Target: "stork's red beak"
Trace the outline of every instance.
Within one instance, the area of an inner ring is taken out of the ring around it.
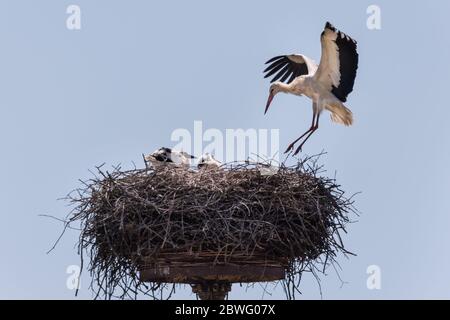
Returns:
[[[274,97],[274,94],[271,92],[269,95],[266,106],[264,114],[266,114]]]

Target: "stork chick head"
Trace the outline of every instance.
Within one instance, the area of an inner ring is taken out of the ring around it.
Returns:
[[[217,160],[214,158],[214,156],[208,153],[204,153],[200,158],[198,162],[198,169],[207,168],[219,168],[221,165],[221,163]]]
[[[146,156],[145,155],[145,160],[150,162],[151,161],[170,162],[171,162],[171,157],[172,149],[163,147],[161,148]]]

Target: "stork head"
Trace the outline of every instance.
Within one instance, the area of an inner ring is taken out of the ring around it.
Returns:
[[[221,163],[217,160],[214,157],[214,156],[208,153],[204,153],[200,158],[198,162],[198,169],[207,168],[217,168],[221,166]]]
[[[154,160],[164,162],[169,162],[171,161],[171,157],[172,149],[163,147],[159,149],[154,151],[152,154],[146,156],[144,160],[148,161]]]
[[[285,87],[287,86],[283,83],[278,81],[276,82],[274,82],[270,87],[269,91],[269,95],[266,106],[264,114],[266,114],[270,106],[272,101],[276,94],[277,94],[280,92],[284,92],[286,91]]]

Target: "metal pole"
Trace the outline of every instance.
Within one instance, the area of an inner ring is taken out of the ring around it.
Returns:
[[[207,281],[191,285],[193,291],[197,296],[201,300],[225,300],[228,294],[231,290],[232,285],[228,282],[222,282]]]

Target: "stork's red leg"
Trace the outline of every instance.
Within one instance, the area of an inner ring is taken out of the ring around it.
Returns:
[[[286,153],[287,153],[293,150],[294,147],[297,142],[302,139],[302,138],[308,134],[310,134],[314,129],[314,127],[312,127],[309,129],[297,139],[290,144],[287,148],[285,152]]]
[[[290,152],[294,147],[296,143],[308,134],[309,134],[308,137],[310,136],[315,129],[314,128],[315,126],[317,113],[316,113],[314,109],[312,123],[310,129],[309,129],[297,139],[291,143],[288,147],[285,152],[286,153]]]
[[[293,155],[295,156],[296,155],[301,151],[303,146],[305,143],[316,130],[318,129],[319,125],[319,116],[321,115],[317,115],[316,119],[316,123],[313,125],[312,129],[309,134],[308,134],[304,140],[297,149]]]

